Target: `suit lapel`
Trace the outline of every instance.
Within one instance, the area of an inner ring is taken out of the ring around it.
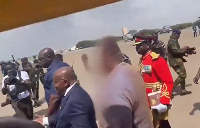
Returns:
[[[63,107],[64,108],[65,105],[67,100],[68,100],[70,96],[74,89],[75,89],[80,85],[76,84],[69,90],[69,91],[66,96],[62,99],[61,106],[61,111]]]
[[[76,84],[69,90],[69,91],[66,96],[62,98],[61,104],[59,109],[56,123],[57,124],[58,119],[63,109],[67,102],[67,101],[69,98],[74,89],[78,87],[80,85]]]

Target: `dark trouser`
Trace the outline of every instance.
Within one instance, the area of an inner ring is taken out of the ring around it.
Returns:
[[[197,32],[194,32],[194,37],[197,37]]]
[[[186,74],[186,70],[184,66],[185,65],[182,65],[178,66],[172,66],[172,67],[174,70],[178,75],[177,79],[174,81],[174,88],[178,85],[180,84],[181,85],[181,89],[184,90],[185,90],[185,80],[187,75]]]
[[[33,92],[32,96],[33,94],[33,98],[31,98],[35,101],[38,101],[39,99],[39,81],[35,81],[37,82],[31,82],[32,94]]]
[[[159,128],[171,128],[170,124],[168,120],[162,120],[161,119]]]
[[[32,102],[30,97],[28,97],[23,99],[22,99],[18,102],[11,101],[12,108],[14,109],[16,113],[15,117],[23,119],[33,120],[33,111]]]

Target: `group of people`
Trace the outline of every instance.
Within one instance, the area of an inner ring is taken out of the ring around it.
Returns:
[[[6,96],[5,102],[1,103],[1,107],[11,104],[12,107],[16,113],[15,116],[16,117],[24,119],[28,119],[33,120],[33,109],[34,107],[38,107],[42,104],[39,101],[39,83],[44,84],[44,79],[45,73],[42,66],[39,63],[38,59],[34,55],[33,58],[33,62],[29,61],[27,57],[25,57],[21,58],[21,64],[19,64],[16,60],[15,62],[9,61],[8,62],[2,61],[1,64],[1,68],[3,77],[2,82],[2,91],[3,95],[7,95]],[[62,57],[64,57],[60,54],[56,54],[56,59],[62,61]]]
[[[51,128],[83,128],[81,127],[93,128],[171,128],[168,118],[168,113],[172,105],[171,99],[177,94],[173,90],[177,85],[181,85],[181,90],[180,95],[184,95],[191,94],[191,91],[186,91],[185,86],[186,70],[184,66],[184,60],[183,58],[188,52],[189,47],[187,46],[180,48],[178,41],[181,34],[180,30],[173,30],[167,46],[162,42],[158,40],[158,33],[153,33],[151,34],[143,32],[140,33],[135,36],[135,46],[137,53],[142,56],[139,61],[139,71],[131,66],[131,62],[128,56],[122,53],[115,39],[109,36],[102,39],[102,43],[95,47],[100,48],[99,55],[100,60],[96,66],[100,69],[97,71],[93,71],[92,64],[88,55],[84,53],[81,57],[85,70],[93,80],[90,86],[99,85],[96,96],[92,98],[82,87],[75,72],[73,67],[64,62],[61,56],[57,56],[51,48],[45,48],[40,51],[38,55],[38,60],[34,61],[36,69],[40,70],[38,74],[37,81],[40,79],[45,92],[45,99],[48,106],[47,113],[43,116],[38,116],[38,118],[32,122],[25,123],[28,125],[34,124],[36,128],[40,128],[44,126]],[[2,92],[9,99],[12,106],[17,114],[23,113],[25,119],[33,120],[33,109],[31,109],[32,103],[30,96],[31,94],[37,88],[37,83],[32,82],[31,77],[30,69],[32,69],[30,64],[21,65],[25,71],[18,71],[15,64],[12,63],[5,65],[7,74],[3,79],[2,86]],[[178,75],[177,79],[174,82],[167,62],[169,60],[169,65],[175,70]],[[150,96],[155,93],[159,93],[159,97],[158,104],[153,104]],[[199,76],[200,76],[198,72],[193,82],[198,83]],[[46,68],[47,72],[45,74],[42,68]],[[43,124],[36,126],[35,122]],[[38,100],[38,95],[33,97]],[[4,123],[0,121],[0,125]],[[13,122],[14,119],[9,119]]]
[[[196,26],[197,25],[193,25],[192,29],[193,29],[194,38],[195,37],[197,37],[197,28],[198,26],[199,32],[199,36],[200,34],[200,25]]]

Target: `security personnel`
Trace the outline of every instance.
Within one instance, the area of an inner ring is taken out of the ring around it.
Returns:
[[[5,68],[7,71],[8,75],[4,76],[2,82],[2,91],[3,95],[8,95],[10,102],[12,106],[16,113],[16,117],[26,119],[32,120],[33,118],[33,111],[32,102],[30,96],[30,82],[28,74],[24,71],[17,71],[15,63],[9,62],[8,62],[5,67]]]
[[[24,69],[25,65],[29,62],[27,57],[22,57],[24,58],[21,58],[22,69]]]
[[[151,48],[152,51],[158,54],[162,57],[167,61],[167,59],[168,55],[167,50],[165,46],[164,42],[163,42],[159,40],[158,39],[158,33],[154,32],[153,34],[152,32],[153,40]]]
[[[161,127],[167,128],[171,128],[171,127],[168,121],[168,111],[171,105],[171,95],[173,87],[173,79],[166,61],[158,54],[155,54],[157,53],[151,51],[151,41],[149,40],[141,39],[137,38],[135,44],[137,53],[143,56],[140,58],[139,70],[141,73],[143,77],[145,83],[147,96],[152,92],[161,91],[160,98],[160,102],[159,104],[155,106],[151,106],[149,101],[149,104],[152,110],[153,121],[154,125],[155,128],[163,128]]]
[[[28,74],[30,79],[32,92],[32,98],[34,102],[34,105],[32,106],[37,107],[41,106],[40,105],[39,100],[39,72],[37,68],[33,67],[31,63],[27,63],[26,67],[25,65],[25,70]]]
[[[178,75],[178,76],[174,82],[174,88],[175,88],[180,84],[182,91],[181,89],[181,94],[179,95],[185,95],[193,93],[191,91],[187,91],[185,88],[185,84],[186,84],[185,80],[187,75],[186,70],[184,65],[185,59],[183,57],[187,52],[188,47],[186,46],[183,48],[181,48],[178,42],[179,36],[180,38],[181,31],[177,30],[173,30],[172,35],[171,35],[167,45],[168,55],[168,60],[169,64],[174,70]],[[175,91],[174,94],[175,95],[176,95]]]
[[[39,63],[38,59],[36,59],[32,62],[36,65],[35,66],[39,73],[39,78],[41,83],[44,84],[44,78],[45,74],[43,69],[41,65]]]
[[[57,53],[56,56],[57,60],[64,62],[63,61],[63,55],[59,53]]]

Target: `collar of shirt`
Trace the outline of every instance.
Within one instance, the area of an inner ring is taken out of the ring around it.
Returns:
[[[73,86],[78,82],[76,82],[73,84],[68,88],[67,89],[64,96],[68,95],[67,94],[70,90],[71,88],[72,90]]]
[[[58,63],[56,62],[60,62],[59,61],[55,59],[56,60],[53,60],[49,67],[47,68],[48,72],[51,68],[54,68],[52,67]]]

